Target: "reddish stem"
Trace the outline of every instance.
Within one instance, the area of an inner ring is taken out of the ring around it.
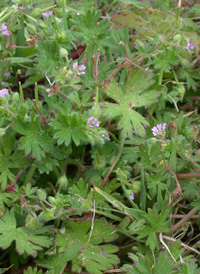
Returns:
[[[179,178],[187,178],[200,177],[200,173],[190,173],[188,174],[176,174],[176,177]]]

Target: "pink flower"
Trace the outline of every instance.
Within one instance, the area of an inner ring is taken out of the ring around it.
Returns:
[[[0,97],[2,97],[7,94],[8,94],[8,89],[4,88],[5,89],[0,90]]]
[[[52,11],[48,11],[50,12],[46,12],[42,13],[43,16],[47,18],[52,15]]]
[[[78,62],[75,62],[73,65],[73,69],[76,70],[76,71],[78,75],[85,74],[85,71],[84,71],[86,68],[84,64],[82,64],[79,68],[78,66]]]
[[[99,123],[98,119],[97,119],[93,116],[89,118],[87,122],[89,126],[93,128],[94,127],[99,127]]]
[[[154,136],[161,135],[163,135],[164,131],[166,128],[166,123],[162,124],[164,125],[160,124],[157,124],[159,125],[155,126],[151,129]]]
[[[190,43],[190,38],[189,37],[187,38],[188,44],[185,48],[186,49],[191,50],[189,49],[193,50],[195,47],[193,43]]]
[[[4,24],[2,24],[0,28],[1,34],[1,35],[5,35],[9,36],[10,34],[8,30],[7,31],[7,26]]]

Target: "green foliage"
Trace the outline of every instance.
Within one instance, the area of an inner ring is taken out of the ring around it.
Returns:
[[[198,219],[200,201],[199,184],[200,158],[199,121],[199,27],[198,22],[199,4],[191,5],[192,1],[183,1],[170,1],[102,0],[98,1],[86,0],[81,1],[63,0],[1,0],[0,5],[0,219],[0,242],[1,274],[11,269],[12,273],[36,274],[49,273],[54,274],[87,272],[93,274],[116,272],[144,274],[198,273],[199,248]]]
[[[125,91],[124,93],[118,85],[113,81],[106,87],[105,91],[108,97],[112,98],[116,103],[106,103],[103,107],[102,112],[106,117],[110,118],[114,118],[120,116],[121,119],[119,120],[118,125],[122,130],[122,137],[131,139],[133,135],[133,132],[138,135],[145,137],[145,130],[144,125],[148,125],[148,123],[141,114],[132,109],[137,108],[142,106],[146,107],[157,101],[158,95],[159,97],[159,92],[154,90],[146,91],[153,83],[152,74],[150,73],[139,70],[135,70],[133,67],[129,67],[128,78],[125,87]]]
[[[55,119],[49,124],[58,132],[55,133],[53,137],[58,140],[57,141],[58,145],[65,144],[65,146],[69,146],[70,142],[71,144],[71,139],[73,140],[77,147],[80,143],[85,142],[89,141],[88,140],[87,136],[84,130],[86,126],[86,124],[84,128],[83,123],[84,123],[82,119],[81,120],[81,116],[76,113],[72,113],[71,115],[65,115],[60,113],[58,119],[59,120]]]
[[[52,240],[49,238],[43,235],[39,235],[40,233],[39,231],[28,229],[30,228],[22,227],[16,227],[16,221],[14,215],[14,209],[10,209],[10,213],[8,209],[2,218],[1,217],[0,224],[0,247],[4,249],[6,249],[10,246],[13,241],[16,241],[16,251],[17,251],[19,255],[21,255],[25,253],[34,257],[36,257],[38,251],[43,250],[44,247],[48,247],[52,244]]]
[[[43,273],[42,270],[37,271],[37,267],[33,268],[32,267],[28,267],[27,270],[24,270],[23,274],[42,274]]]
[[[117,256],[112,253],[117,253],[117,249],[114,245],[108,244],[103,244],[116,240],[117,236],[114,232],[114,227],[106,223],[104,219],[97,219],[93,225],[90,221],[86,222],[68,222],[66,228],[64,229],[64,233],[60,232],[57,236],[57,244],[59,248],[59,252],[64,251],[71,241],[79,240],[80,244],[80,255],[72,261],[73,264],[72,269],[76,272],[80,272],[83,267],[90,273],[95,274],[101,274],[101,271],[109,269],[114,264],[118,264],[119,260]]]
[[[0,149],[0,170],[1,174],[0,177],[1,189],[4,190],[7,186],[8,180],[13,181],[14,181],[15,177],[15,174],[10,170],[17,168],[19,168],[18,169],[23,167],[23,164],[27,163],[27,159],[23,157],[23,153],[19,151],[15,150],[13,153],[13,147],[16,139],[8,134],[5,135],[5,136],[1,138]]]
[[[147,221],[147,223],[138,233],[138,239],[143,239],[141,238],[147,237],[147,239],[146,244],[149,245],[152,250],[154,250],[156,247],[157,249],[159,248],[157,236],[157,233],[166,232],[170,232],[169,225],[169,220],[166,220],[169,213],[169,212],[166,207],[163,207],[159,215],[158,212],[156,208],[152,209],[148,209],[148,213],[145,213],[144,216]]]
[[[39,162],[44,156],[45,158],[45,152],[51,151],[53,148],[53,143],[51,138],[47,136],[41,135],[41,131],[39,131],[39,130],[41,126],[41,118],[39,117],[35,117],[32,115],[30,120],[26,121],[21,117],[19,116],[15,118],[13,118],[13,128],[19,133],[24,136],[20,138],[19,143],[19,148],[25,151],[26,154],[31,154],[33,158],[36,158]]]

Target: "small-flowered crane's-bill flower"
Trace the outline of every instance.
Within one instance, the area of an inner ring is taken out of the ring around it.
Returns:
[[[110,139],[108,135],[106,134],[102,134],[101,136],[105,139],[109,140],[110,142]]]
[[[89,118],[87,122],[89,126],[93,128],[94,127],[99,127],[99,123],[98,119],[93,116]]]
[[[75,62],[73,65],[73,69],[76,70],[76,71],[78,75],[85,74],[85,71],[84,71],[86,68],[84,64],[82,64],[79,68],[78,63],[79,62]]]
[[[0,28],[1,34],[1,35],[5,35],[9,36],[10,34],[8,30],[7,31],[7,26],[4,24],[2,24]]]
[[[47,18],[50,16],[52,16],[52,11],[48,11],[50,12],[46,12],[42,13],[43,16]]]
[[[188,44],[185,48],[186,49],[191,50],[189,49],[193,50],[195,47],[193,43],[190,43],[190,39],[188,36],[187,40]]]
[[[8,77],[12,74],[8,71],[7,73],[6,71],[4,75]]]
[[[132,193],[130,193],[129,197],[133,202],[134,198],[134,194]]]
[[[164,131],[166,128],[166,123],[162,124],[164,125],[160,124],[159,124],[155,126],[151,129],[154,136],[161,135],[163,135]]]
[[[2,97],[7,94],[8,94],[8,89],[4,88],[5,89],[0,90],[0,97]]]

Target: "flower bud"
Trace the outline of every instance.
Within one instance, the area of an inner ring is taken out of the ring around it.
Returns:
[[[41,21],[38,23],[38,26],[42,29],[48,29],[48,26],[45,22]]]
[[[36,217],[34,217],[30,214],[28,214],[25,221],[26,227],[32,228],[32,229],[36,228],[38,224],[37,217],[35,213],[36,212],[32,212],[32,214]]]
[[[48,199],[51,204],[55,205],[56,203],[56,199],[54,197],[50,196],[49,195]]]
[[[178,85],[178,93],[179,91],[178,95],[181,99],[182,100],[185,94],[185,89],[184,85]]]
[[[61,58],[64,57],[68,56],[68,51],[64,48],[60,48],[59,53],[59,54]]]
[[[181,36],[182,35],[178,34],[174,36],[173,41],[175,43],[179,42],[181,40]]]
[[[189,65],[189,61],[187,59],[181,58],[180,61],[183,66],[184,67],[188,67]]]
[[[37,192],[38,198],[42,201],[46,200],[47,195],[45,191],[42,189],[38,189]]]
[[[136,193],[140,192],[141,188],[141,182],[139,181],[133,181],[132,184],[132,189],[135,194],[138,194]]]
[[[41,12],[39,8],[35,8],[35,10],[34,8],[30,15],[34,17],[40,17],[41,16]]]
[[[26,22],[26,26],[28,30],[31,34],[36,34],[37,30],[36,32],[36,28],[33,24],[27,23]]]
[[[66,189],[68,184],[68,180],[66,176],[64,175],[62,176],[58,179],[58,180],[56,185],[60,188],[58,189],[64,189],[65,190]]]
[[[19,93],[17,92],[15,92],[13,93],[11,98],[12,102],[17,102],[19,99]]]
[[[157,139],[154,137],[153,137],[147,140],[148,145],[149,144],[152,145],[157,143]]]
[[[30,5],[31,4],[31,0],[22,0],[23,4],[26,5]]]

